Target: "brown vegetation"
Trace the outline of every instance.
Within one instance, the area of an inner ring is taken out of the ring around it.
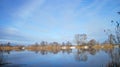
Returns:
[[[39,52],[39,50],[52,51],[59,51],[64,49],[68,50],[73,48],[70,47],[75,47],[76,49],[92,49],[90,48],[95,49],[110,49],[114,48],[114,45],[106,44],[104,45],[95,45],[91,46],[85,45],[78,45],[74,46],[70,45],[63,45],[65,46],[59,45],[43,45],[45,46],[40,45],[37,46],[33,45],[24,47],[26,46],[0,46],[0,50],[5,50],[3,51],[12,50],[19,50],[17,51],[22,50],[23,50],[23,48],[27,50],[34,51],[34,50],[38,50]],[[86,48],[86,47],[87,47],[88,48]]]

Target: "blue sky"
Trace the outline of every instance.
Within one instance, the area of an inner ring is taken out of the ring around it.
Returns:
[[[86,33],[88,36],[88,40],[93,38],[100,42],[105,40],[106,38],[106,34],[102,31],[105,29],[111,28],[111,24],[110,21],[113,20],[117,20],[118,18],[118,16],[116,12],[120,11],[120,1],[118,0],[0,0],[0,40],[12,41],[25,42],[39,42],[44,40],[49,42],[54,41],[62,42],[63,41],[69,41],[73,42],[74,40],[74,35],[77,34],[81,34]]]

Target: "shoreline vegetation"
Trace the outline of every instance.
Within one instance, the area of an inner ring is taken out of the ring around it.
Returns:
[[[97,50],[104,49],[104,50],[116,48],[120,48],[120,45],[105,44],[101,44],[87,45],[74,45],[68,44],[64,45],[66,44],[62,45],[55,43],[57,44],[35,44],[27,46],[20,45],[12,46],[11,47],[10,43],[7,44],[0,44],[0,51],[13,51],[11,50],[19,51],[24,50],[37,51],[43,50],[48,51],[58,51],[56,50],[60,51],[58,50],[64,50],[77,49],[87,49],[85,50],[89,49],[93,49]]]

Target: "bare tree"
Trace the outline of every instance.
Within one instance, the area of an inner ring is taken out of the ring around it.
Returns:
[[[66,43],[62,42],[62,46],[65,46],[65,44]]]
[[[75,41],[77,45],[80,45],[85,43],[87,38],[87,35],[85,34],[76,34],[75,37]]]
[[[114,32],[111,32],[111,30],[104,30],[104,32],[106,32],[108,36],[108,40],[110,44],[120,44],[120,22],[111,20],[111,23],[115,25],[115,27]],[[120,15],[120,12],[117,13]]]
[[[44,46],[48,44],[47,43],[46,41],[42,41],[40,44],[42,45],[40,46]]]
[[[97,43],[95,39],[91,39],[88,43],[90,45],[96,45]]]
[[[67,40],[66,45],[71,46],[72,44],[72,43],[68,41]]]

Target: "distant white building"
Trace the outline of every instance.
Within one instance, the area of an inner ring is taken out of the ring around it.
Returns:
[[[70,49],[75,49],[75,46],[71,46]],[[65,46],[63,46],[62,49],[67,49],[67,47]]]
[[[84,49],[88,49],[88,46],[84,46]]]
[[[63,46],[62,49],[66,49],[66,46]]]
[[[22,47],[23,51],[25,48],[26,47]]]
[[[113,47],[118,48],[119,48],[119,45],[116,45]]]
[[[74,49],[75,49],[75,46],[72,46],[69,48]]]

